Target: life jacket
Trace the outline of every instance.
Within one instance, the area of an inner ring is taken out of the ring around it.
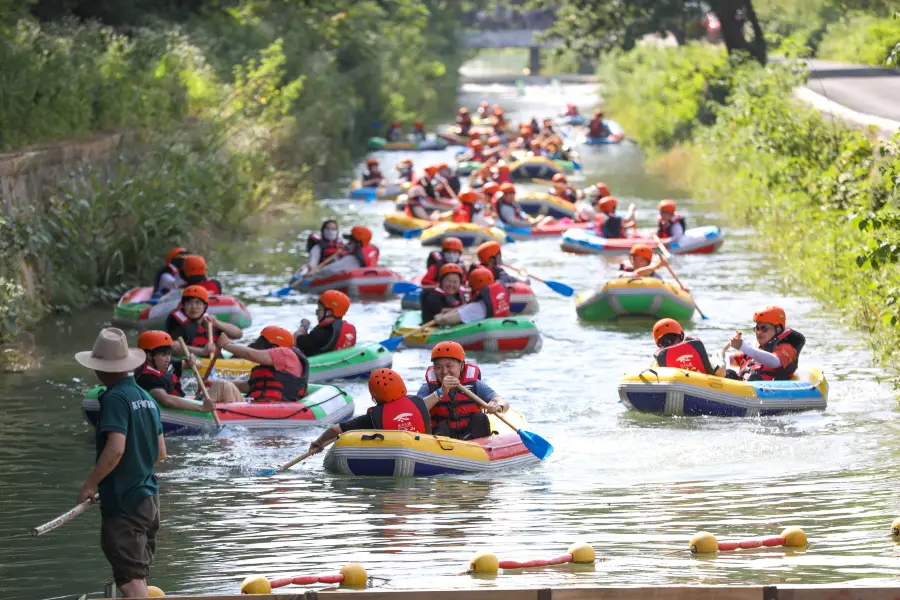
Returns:
[[[468,425],[472,415],[482,411],[480,405],[470,399],[460,391],[453,390],[438,402],[431,410],[431,424],[433,429],[445,422],[452,432],[463,429]],[[481,379],[480,369],[475,365],[468,363],[464,363],[459,379],[460,383],[474,393],[476,382]],[[426,372],[426,383],[430,393],[436,392],[441,386],[434,373],[434,367],[430,366]]]
[[[660,367],[669,367],[687,370],[705,374],[713,374],[714,372],[704,345],[699,339],[688,338],[677,344],[657,350],[655,356],[657,363]]]
[[[300,401],[306,394],[309,372],[309,364],[305,355],[298,348],[291,348],[300,361],[303,374],[298,377],[275,369],[271,366],[258,365],[252,368],[249,375],[248,383],[250,390],[246,397],[259,402],[293,402]]]
[[[211,279],[207,279],[197,283],[188,285],[199,285],[209,291],[211,295],[219,295],[222,293],[221,286],[217,280]]]
[[[367,181],[374,180],[379,182],[384,179],[384,175],[380,172],[376,175],[367,170],[363,174],[362,181]]]
[[[625,237],[622,225],[622,218],[612,213],[602,213],[606,215],[606,218],[600,227],[599,235],[606,239],[617,239]]]
[[[472,154],[472,156],[468,159],[471,161],[479,162],[483,162],[485,161],[485,157],[483,153],[481,152],[476,152]]]
[[[683,232],[687,230],[686,220],[679,214],[677,212],[669,222],[665,222],[659,217],[658,224],[657,236],[661,238],[667,238],[671,237],[671,230],[674,224],[678,223],[681,224]]]
[[[409,431],[428,434],[432,434],[432,425],[427,408],[422,400],[415,396],[408,395],[386,403],[377,405],[369,409],[370,416],[376,429]]]
[[[407,201],[404,207],[404,211],[407,216],[418,219],[423,218],[417,215],[416,215],[413,209],[417,207],[423,210],[428,214],[428,209],[425,207],[421,197],[407,196]]]
[[[328,258],[341,250],[342,246],[341,242],[337,239],[329,241],[324,239],[324,237],[319,233],[312,233],[307,240],[307,254],[311,251],[314,246],[319,246],[321,250],[321,254],[320,261]]]
[[[459,223],[472,223],[476,215],[482,212],[482,207],[480,203],[470,204],[461,203],[453,209],[452,222]]]
[[[514,214],[515,218],[521,221],[525,221],[529,218],[527,216],[516,203],[512,203],[508,202],[499,201],[493,205],[498,218],[505,223],[508,223],[503,217],[500,211],[500,207],[503,205],[512,206],[514,210]]]
[[[634,265],[627,258],[620,263],[619,267],[619,271],[622,272],[630,273],[635,271]],[[662,280],[662,277],[655,271],[648,276],[657,278]]]
[[[412,169],[401,169],[399,172],[399,179],[405,181],[412,183],[414,176]]]
[[[490,179],[499,184],[508,183],[512,182],[510,174],[503,174],[498,172],[496,175],[491,175]]]
[[[798,332],[791,329],[785,329],[782,333],[771,340],[765,345],[761,349],[767,352],[773,352],[778,345],[787,344],[794,348],[797,354],[797,358],[785,367],[780,367],[772,369],[765,367],[748,357],[744,358],[741,364],[739,375],[745,380],[789,380],[798,368],[799,355],[805,344],[805,337]]]
[[[577,194],[573,188],[567,187],[562,190],[558,191],[555,189],[551,192],[553,196],[560,198],[574,204],[577,200]]]
[[[149,360],[135,371],[135,378],[142,374],[149,374],[160,378],[164,385],[164,389],[167,394],[184,397],[184,393],[178,376],[171,369],[164,373],[151,366]]]
[[[486,318],[496,318],[505,317],[510,314],[510,293],[504,284],[497,281],[481,289],[477,297],[477,299],[483,302],[486,308]]]
[[[593,119],[589,125],[589,132],[588,130],[589,137],[608,137],[611,133],[608,127],[603,119]]]
[[[371,244],[357,247],[353,254],[361,264],[361,267],[366,268],[377,267],[380,253],[377,247]]]
[[[332,325],[333,334],[330,340],[321,350],[322,353],[354,347],[356,340],[356,327],[340,318],[328,318],[319,322],[318,327]]]
[[[196,320],[191,320],[180,308],[170,313],[182,327],[185,332],[185,342],[188,346],[199,347],[205,346],[211,341],[208,336],[208,332],[205,325],[201,324],[200,319]],[[216,332],[212,341],[217,340],[221,332]]]
[[[413,182],[414,187],[416,185],[420,186],[425,190],[426,196],[433,200],[437,200],[437,194],[434,186],[431,180],[425,176],[421,176]]]
[[[389,127],[385,135],[385,139],[390,142],[391,141],[396,141],[399,136],[400,127]]]
[[[463,298],[461,292],[451,295],[438,286],[437,288],[423,289],[420,296],[421,300],[423,322],[431,321],[435,315],[440,313],[444,309],[451,308],[457,308],[463,304]],[[437,295],[441,297],[442,308],[433,314],[425,313],[426,299],[432,295]]]

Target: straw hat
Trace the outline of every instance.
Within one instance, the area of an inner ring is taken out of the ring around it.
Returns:
[[[92,370],[110,373],[119,373],[133,370],[140,366],[145,360],[145,352],[139,349],[129,349],[127,339],[124,332],[117,328],[104,328],[98,335],[91,351],[78,352],[75,356],[76,361],[83,366]]]

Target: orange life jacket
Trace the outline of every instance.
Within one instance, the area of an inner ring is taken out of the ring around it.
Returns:
[[[798,332],[791,329],[785,329],[782,333],[771,340],[760,349],[772,353],[778,345],[787,344],[794,348],[798,357],[786,366],[772,369],[764,366],[748,357],[744,357],[740,366],[739,375],[746,381],[761,380],[789,380],[798,368],[799,355],[805,344],[805,337]]]
[[[306,395],[309,372],[309,364],[305,355],[296,348],[291,348],[300,361],[302,372],[300,377],[284,372],[275,370],[272,366],[257,365],[251,369],[248,381],[250,391],[247,396],[257,402],[294,402],[299,401]]]

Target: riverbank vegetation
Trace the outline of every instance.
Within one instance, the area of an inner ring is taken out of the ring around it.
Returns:
[[[716,202],[733,220],[759,229],[759,245],[780,260],[786,281],[821,300],[824,306],[836,309],[846,323],[866,331],[874,353],[888,365],[896,378],[900,343],[900,189],[900,135],[887,142],[824,116],[794,98],[792,91],[806,79],[805,67],[795,63],[762,65],[739,55],[730,57],[721,49],[697,43],[674,49],[641,48],[608,56],[602,73],[607,109],[650,154],[652,163],[698,197]]]
[[[390,121],[434,120],[455,102],[457,69],[467,55],[453,39],[461,14],[470,4],[429,0],[273,2],[258,0],[167,2],[36,1],[26,10],[13,0],[0,0],[0,151],[13,151],[102,132],[127,132],[122,150],[111,166],[87,165],[55,182],[48,198],[30,200],[0,215],[0,342],[51,310],[71,310],[97,300],[109,301],[128,286],[151,280],[165,249],[176,243],[203,251],[211,232],[233,236],[247,217],[281,203],[308,201],[316,183],[342,172],[365,149],[365,141]]]

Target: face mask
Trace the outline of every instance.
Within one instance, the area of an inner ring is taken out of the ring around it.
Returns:
[[[338,231],[336,230],[326,229],[324,232],[324,238],[329,241],[332,241],[336,239],[338,235]]]
[[[453,251],[448,251],[443,254],[448,263],[454,263],[458,261],[460,257],[460,253]]]

